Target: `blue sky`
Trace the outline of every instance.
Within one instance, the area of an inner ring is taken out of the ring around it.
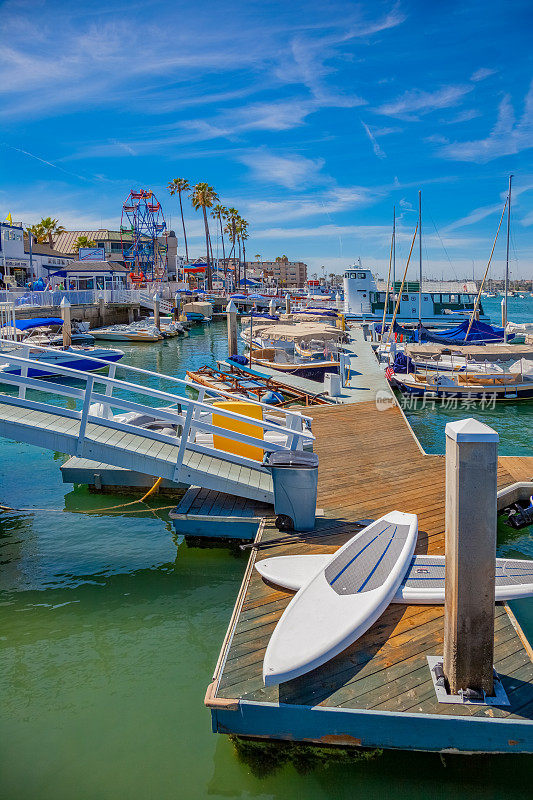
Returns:
[[[130,2],[93,0],[92,4],[6,0],[0,9],[0,213],[30,223],[51,213],[68,228],[118,227],[122,203],[131,188],[152,187],[179,236],[177,204],[166,192],[167,182],[177,176],[213,183],[225,205],[235,205],[250,222],[249,254],[269,259],[281,254],[308,262],[312,271],[339,271],[359,257],[382,275],[388,263],[393,205],[398,215],[398,263],[405,259],[416,220],[417,189],[423,193],[423,238],[426,275],[453,278],[483,272],[506,193],[508,174],[514,172],[511,268],[514,277],[533,275],[533,9],[527,0],[468,2],[253,2]],[[186,204],[192,254],[202,252],[202,222]],[[505,257],[505,235],[500,238],[491,275],[501,276]]]

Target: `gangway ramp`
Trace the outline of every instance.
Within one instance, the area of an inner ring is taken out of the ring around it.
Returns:
[[[69,380],[62,383],[28,377],[27,373],[40,362],[4,352],[0,354],[10,370],[17,370],[19,374],[0,372],[0,436],[182,483],[191,484],[265,502],[273,502],[272,477],[261,463],[245,456],[227,452],[214,446],[214,437],[260,448],[263,453],[275,450],[299,449],[314,438],[307,426],[311,420],[295,411],[264,406],[263,419],[253,419],[253,425],[262,428],[261,438],[225,428],[224,419],[250,426],[250,417],[220,407],[216,407],[216,417],[223,424],[213,424],[213,406],[204,400],[206,388],[192,382],[160,375],[126,365],[102,363],[109,371],[108,375],[97,375],[64,367],[53,367],[60,377]],[[117,369],[141,373],[144,379],[169,380],[177,389],[173,392],[163,391],[135,382],[119,380],[115,376]],[[166,426],[155,430],[137,426],[122,415],[132,412],[136,415],[153,415]],[[198,392],[198,399],[192,399],[186,392],[192,388]],[[9,386],[18,388],[18,397],[5,391]],[[226,393],[217,393],[216,399],[226,399]],[[121,415],[109,413],[117,409]]]

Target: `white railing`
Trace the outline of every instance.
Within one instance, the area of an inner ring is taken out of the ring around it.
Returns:
[[[195,441],[196,432],[214,434],[267,451],[303,449],[304,441],[315,439],[309,429],[310,418],[289,409],[275,409],[258,401],[248,401],[268,411],[270,419],[257,419],[233,412],[228,409],[217,407],[216,414],[229,419],[277,433],[279,443],[233,431],[212,423],[213,406],[204,400],[208,389],[200,384],[133,367],[91,358],[109,369],[108,375],[97,375],[55,364],[52,369],[59,376],[85,383],[85,389],[28,376],[29,371],[42,369],[45,362],[13,354],[21,348],[30,349],[29,345],[14,345],[10,340],[0,339],[1,355],[5,365],[0,373],[0,383],[20,388],[18,399],[1,392],[2,401],[81,420],[75,455],[83,456],[86,442],[86,425],[90,422],[174,445],[180,442],[173,480],[178,480],[186,449],[191,450],[257,469],[259,465],[255,460],[221,451],[208,444],[200,444]],[[89,409],[92,403],[101,403],[107,409],[116,408],[155,416],[177,426],[181,434],[178,438],[123,422],[89,414]],[[170,392],[115,378],[117,369],[168,381],[179,389],[181,393]],[[81,402],[81,410],[67,409],[57,403],[30,400],[26,398],[26,389],[33,389],[48,396],[53,395]],[[162,408],[112,395],[115,390],[149,398],[167,404]],[[230,392],[218,391],[214,399],[236,399]],[[193,400],[184,391],[193,388],[198,392],[198,400]],[[31,349],[58,353],[53,348],[33,347]],[[95,391],[97,384],[104,385],[105,393]],[[19,373],[6,372],[10,368]],[[77,357],[75,350],[71,357]]]
[[[107,303],[112,303],[131,304],[135,305],[139,304],[139,291],[132,289],[114,288],[103,290],[99,289],[95,290],[95,297],[96,301],[103,299],[107,305]]]
[[[139,304],[139,292],[135,290],[118,288],[104,290],[100,289],[92,290],[63,290],[59,289],[44,291],[0,291],[0,303],[13,303],[16,308],[33,307],[58,307],[64,297],[73,305],[91,305],[101,299],[108,303]]]
[[[141,290],[137,290],[135,293],[137,300],[141,306],[154,310],[156,296]],[[161,313],[166,314],[172,313],[173,305],[170,301],[159,297],[159,308]]]

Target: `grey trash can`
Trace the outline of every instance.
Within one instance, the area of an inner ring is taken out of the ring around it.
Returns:
[[[273,481],[274,499],[274,509],[277,516],[276,524],[279,529],[293,529],[297,531],[312,530],[315,526],[315,519],[318,476],[318,457],[315,453],[299,450],[297,451],[274,451],[266,457],[265,464],[271,471]]]

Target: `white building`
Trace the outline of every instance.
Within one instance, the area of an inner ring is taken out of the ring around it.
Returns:
[[[31,254],[29,239],[24,233],[22,224],[10,224],[3,221],[0,225],[0,278],[4,286],[23,286],[29,282],[40,278],[47,279],[49,270],[58,269],[68,266],[75,258],[56,250],[48,244],[32,242]]]

